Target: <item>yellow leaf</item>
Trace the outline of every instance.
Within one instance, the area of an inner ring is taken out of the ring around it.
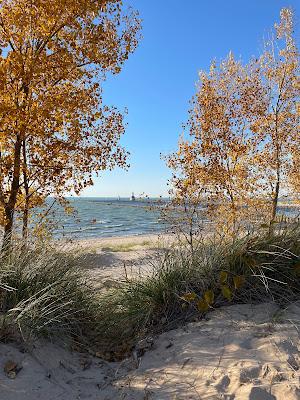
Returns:
[[[221,271],[220,274],[220,281],[222,284],[226,282],[228,277],[228,273],[225,271]]]
[[[234,285],[236,290],[237,289],[238,289],[242,287],[245,282],[245,277],[241,275],[237,276],[234,276],[233,279]]]
[[[206,312],[208,310],[209,306],[205,299],[200,299],[197,303],[197,307],[200,312]]]
[[[232,297],[232,292],[228,286],[223,285],[221,291],[222,289],[222,293],[225,298],[230,301],[231,301]]]
[[[197,296],[196,293],[192,292],[188,292],[190,293],[185,293],[181,298],[184,300],[189,302],[195,300]]]
[[[204,298],[208,305],[209,305],[213,304],[214,300],[214,294],[212,290],[207,290],[204,294]]]

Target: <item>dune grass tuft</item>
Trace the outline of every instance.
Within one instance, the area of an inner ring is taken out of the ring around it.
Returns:
[[[96,298],[94,290],[90,284],[84,277],[79,261],[78,256],[63,248],[59,249],[50,244],[35,245],[26,247],[21,243],[16,243],[9,252],[3,252],[0,256],[0,313],[10,327],[17,331],[26,339],[42,335],[50,336],[63,334],[64,336],[81,337],[91,328],[91,323],[95,320]]]

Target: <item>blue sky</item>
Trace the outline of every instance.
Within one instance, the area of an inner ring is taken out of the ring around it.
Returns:
[[[186,122],[189,101],[195,92],[195,85],[200,70],[207,70],[212,59],[220,60],[226,56],[230,50],[245,61],[261,51],[263,37],[267,35],[274,23],[279,17],[281,7],[290,6],[296,11],[296,33],[299,38],[300,24],[300,10],[299,1],[293,0],[124,0],[124,6],[130,5],[139,10],[143,23],[143,38],[137,50],[130,58],[119,75],[109,77],[104,86],[104,102],[109,105],[115,105],[121,110],[128,108],[126,121],[128,125],[122,143],[131,153],[129,161],[131,166],[128,171],[118,170],[103,172],[100,177],[96,178],[94,186],[86,189],[81,195],[86,196],[119,196],[129,197],[133,191],[137,195],[143,192],[151,196],[167,195],[167,181],[171,174],[160,158],[160,153],[166,154],[176,149],[178,138],[182,131],[182,123]]]

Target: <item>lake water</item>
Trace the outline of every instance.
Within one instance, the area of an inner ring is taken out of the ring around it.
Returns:
[[[159,212],[151,209],[151,202],[143,201],[132,201],[128,199],[121,199],[119,200],[107,198],[74,198],[68,199],[75,212],[73,215],[66,215],[61,207],[56,206],[53,215],[57,222],[57,226],[54,232],[57,235],[70,236],[80,238],[92,238],[103,237],[124,236],[157,233],[161,231],[164,227],[159,217]],[[48,199],[48,205],[52,200]]]
[[[76,238],[94,238],[159,233],[167,227],[162,223],[158,210],[151,209],[152,201],[130,201],[130,199],[94,198],[68,198],[69,201],[74,210],[73,214],[67,215],[61,206],[54,206],[48,218],[56,221],[54,232],[55,236],[64,236]],[[299,208],[285,207],[279,207],[279,213],[291,216],[296,216],[299,212]],[[48,206],[52,203],[54,199],[47,199]]]

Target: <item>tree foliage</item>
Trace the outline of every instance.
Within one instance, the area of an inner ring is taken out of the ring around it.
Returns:
[[[101,83],[105,78],[107,73],[118,74],[123,64],[136,47],[139,39],[140,23],[136,12],[131,10],[126,14],[122,11],[122,0],[54,0],[50,2],[43,0],[1,0],[0,5],[0,93],[1,97],[0,110],[0,201],[6,233],[11,233],[14,213],[17,207],[29,207],[29,198],[31,205],[39,204],[49,194],[59,196],[71,190],[78,193],[85,187],[92,184],[92,173],[117,166],[125,167],[127,152],[119,145],[119,140],[124,131],[123,115],[116,108],[103,105]]]
[[[209,73],[201,72],[196,95],[192,98],[186,130],[190,133],[190,139],[181,138],[178,151],[167,158],[168,165],[173,171],[172,181],[177,198],[201,196],[202,203],[206,204],[211,218],[219,222],[222,227],[234,232],[243,227],[241,221],[263,218],[273,224],[276,217],[279,197],[283,195],[294,196],[299,185],[299,58],[299,54],[293,34],[293,12],[289,9],[282,9],[280,16],[280,22],[266,43],[264,51],[259,58],[250,60],[246,65],[235,59],[232,53],[218,65],[213,61]]]

